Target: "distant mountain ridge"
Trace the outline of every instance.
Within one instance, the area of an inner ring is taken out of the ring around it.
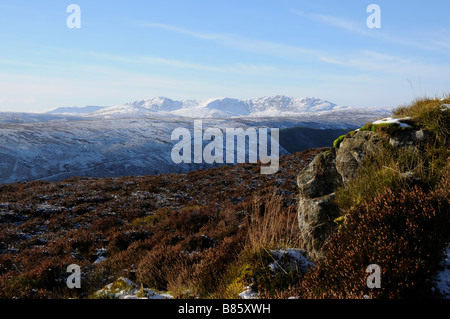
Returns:
[[[110,177],[184,172],[212,167],[206,163],[187,163],[175,164],[171,157],[172,150],[177,141],[171,138],[173,131],[178,128],[185,128],[193,132],[196,119],[201,119],[205,128],[218,128],[223,131],[227,128],[280,128],[280,155],[326,145],[339,136],[385,115],[385,111],[373,108],[344,107],[327,101],[315,98],[292,98],[284,96],[276,96],[247,100],[224,98],[206,99],[201,101],[189,100],[177,101],[162,97],[138,101],[110,107],[82,107],[53,109],[48,113],[28,113],[0,112],[0,184],[41,179],[50,180],[59,180],[75,176]]]
[[[73,106],[75,107],[59,107],[46,112],[48,114],[67,114],[76,115],[93,113],[98,111],[104,108],[106,108],[106,106],[91,106],[79,107]]]
[[[107,107],[100,107],[90,106],[82,108],[74,107],[58,108],[46,113],[54,114],[74,114],[92,117],[104,117],[108,118],[125,117],[157,116],[172,117],[217,118],[242,117],[274,117],[293,116],[308,113],[312,113],[350,109],[346,106],[341,106],[331,102],[317,98],[296,98],[279,95],[277,96],[243,100],[231,98],[217,98],[202,100],[185,100],[179,101],[164,97],[158,97],[145,100],[139,100],[125,104]]]

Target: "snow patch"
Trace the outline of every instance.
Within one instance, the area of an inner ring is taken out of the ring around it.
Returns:
[[[270,254],[273,256],[274,261],[268,265],[269,269],[274,272],[284,272],[295,271],[300,273],[304,275],[308,269],[314,267],[314,263],[313,263],[306,257],[306,253],[304,250],[293,248],[288,248],[286,249],[270,250]],[[259,293],[253,290],[252,285],[245,287],[245,290],[238,295],[242,299],[259,299]],[[295,296],[291,298],[296,298]]]
[[[97,258],[94,262],[94,264],[96,264],[100,263],[105,260],[106,260],[106,254],[107,250],[104,248],[99,248],[101,249],[96,249],[96,252]]]
[[[450,299],[450,246],[448,246],[445,251],[445,255],[440,265],[442,269],[437,274],[435,278],[436,288],[440,293],[444,299]]]
[[[133,282],[127,278],[121,277],[113,283],[108,284],[102,289],[95,292],[95,296],[100,299],[165,299],[170,299],[174,298],[169,294],[165,293],[160,294],[151,289],[139,287]]]
[[[274,258],[274,262],[269,264],[269,268],[273,271],[277,271],[281,270],[287,272],[292,270],[299,271],[304,273],[310,268],[314,267],[314,263],[313,263],[305,256],[306,252],[303,250],[291,248],[286,249],[276,250],[271,250],[270,252]]]
[[[383,124],[397,124],[401,127],[403,128],[412,127],[408,124],[401,122],[404,121],[412,119],[410,117],[406,118],[397,119],[388,117],[374,122],[372,124],[376,125]]]
[[[259,293],[255,292],[252,288],[251,286],[247,286],[244,291],[239,294],[239,297],[242,299],[258,299],[259,297]]]

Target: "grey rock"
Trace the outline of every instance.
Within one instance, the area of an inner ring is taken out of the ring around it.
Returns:
[[[323,257],[322,249],[326,240],[336,227],[334,221],[339,215],[339,208],[334,203],[335,193],[333,193],[328,195],[312,199],[300,198],[299,203],[299,225],[303,244],[302,248],[307,251],[311,258],[316,259]]]
[[[363,162],[369,156],[377,156],[385,140],[380,134],[370,131],[359,131],[352,134],[347,135],[340,144],[337,150],[333,149],[322,153],[316,156],[309,166],[300,172],[297,179],[299,190],[298,219],[301,236],[303,240],[303,247],[312,258],[318,259],[323,257],[323,247],[330,235],[336,227],[334,220],[340,216],[339,207],[334,203],[335,193],[340,186],[348,182],[355,177]],[[392,147],[417,147],[428,139],[427,131],[399,130],[392,133],[388,138]],[[416,178],[413,172],[404,172],[401,177],[411,180]]]
[[[334,203],[335,192],[342,183],[342,179],[336,168],[336,153],[333,148],[316,156],[312,162],[298,175],[298,184],[300,192],[298,210],[298,220],[303,244],[302,248],[306,250],[311,257],[316,259],[322,257],[322,248],[326,239],[334,229],[334,221],[339,215],[339,209]]]
[[[336,152],[336,170],[342,177],[344,183],[354,178],[365,157],[370,154],[375,154],[377,153],[382,142],[378,134],[370,131],[358,131],[350,138],[345,138],[341,143],[338,150]]]
[[[299,190],[303,197],[308,198],[314,198],[323,196],[335,192],[338,187],[342,185],[342,179],[336,169],[336,154],[334,149],[318,154],[314,159],[298,176],[297,181],[299,188]]]

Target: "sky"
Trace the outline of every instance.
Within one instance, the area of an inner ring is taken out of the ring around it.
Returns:
[[[58,107],[97,105],[109,106],[161,96],[179,100],[225,97],[249,99],[267,96],[316,97],[346,106],[392,108],[424,96],[441,96],[450,93],[450,0],[413,1],[309,0],[204,0],[70,0],[0,0],[0,112],[42,112]],[[375,11],[366,10],[370,4],[376,4],[380,10],[379,20],[373,20]],[[67,7],[75,3],[80,9],[79,19]],[[369,28],[368,20],[379,23],[379,28]],[[78,21],[80,28],[69,28]]]

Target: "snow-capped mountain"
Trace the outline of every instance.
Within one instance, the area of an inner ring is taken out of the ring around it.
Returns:
[[[300,115],[308,113],[340,110],[348,108],[317,98],[295,98],[283,96],[275,96],[247,100],[243,100],[230,98],[216,98],[204,100],[187,100],[177,101],[163,97],[159,97],[146,100],[139,100],[134,102],[103,108],[95,112],[88,114],[88,116],[108,118],[139,117],[156,117],[160,116],[167,117],[177,116],[178,117],[201,118],[219,118],[242,117],[283,117]]]
[[[349,107],[342,106],[317,98],[294,98],[283,96],[276,96],[274,97],[265,97],[252,100],[250,102],[252,106],[251,116],[257,117],[291,116],[298,114],[313,113],[346,109]]]
[[[224,132],[226,128],[238,128],[261,127],[285,129],[299,128],[301,129],[280,134],[280,150],[294,149],[301,145],[308,148],[321,147],[324,139],[323,132],[314,133],[310,130],[329,130],[330,137],[342,135],[341,130],[354,129],[390,113],[384,110],[343,107],[324,100],[313,98],[292,98],[284,96],[276,96],[247,100],[223,98],[177,101],[161,97],[109,107],[63,108],[55,109],[47,113],[0,113],[0,184],[21,181],[27,181],[39,179],[58,180],[74,176],[87,176],[104,177],[181,172],[212,167],[208,164],[175,164],[171,158],[171,151],[177,142],[171,139],[172,132],[178,128],[186,128],[192,132],[195,118],[202,119],[204,129],[214,126]]]
[[[183,108],[170,112],[174,115],[185,117],[204,118],[223,118],[239,116],[249,116],[251,113],[251,108],[247,101],[229,98],[215,98],[217,99],[212,99],[200,101],[187,101]]]

